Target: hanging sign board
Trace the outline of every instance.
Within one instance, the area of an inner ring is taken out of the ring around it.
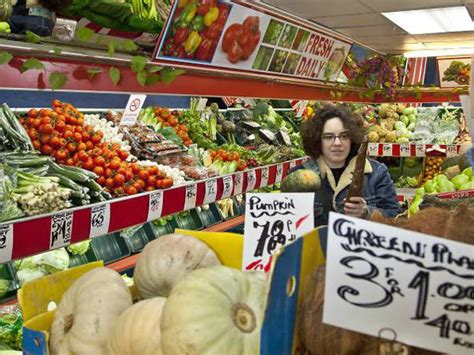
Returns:
[[[335,82],[350,50],[352,43],[346,38],[340,37],[304,20],[262,3],[247,1],[230,1],[214,0],[216,6],[209,6],[196,0],[187,2],[175,1],[169,18],[154,54],[154,60],[166,64],[180,64],[197,68],[213,69],[220,71],[259,74],[281,78],[286,77],[323,81]]]
[[[273,194],[263,193],[246,193],[246,201],[243,255],[242,270],[257,270],[268,271],[268,267],[272,252],[285,245],[290,243],[298,238],[314,229],[314,193],[278,193]]]
[[[474,298],[474,246],[380,224],[331,212],[329,220],[325,297],[323,323],[375,336],[422,348],[450,354],[472,354],[472,347],[474,343]]]

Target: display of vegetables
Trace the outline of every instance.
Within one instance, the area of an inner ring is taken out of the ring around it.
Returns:
[[[101,118],[100,114],[84,114],[84,121],[85,125],[91,125],[95,129],[103,133],[103,141],[108,142],[113,144],[116,143],[120,145],[120,149],[127,152],[130,152],[131,148],[129,143],[125,140],[123,135],[120,131],[118,127],[114,125],[114,123],[110,121],[105,118]]]
[[[22,349],[22,337],[23,317],[21,309],[15,305],[9,306],[4,306],[0,308],[0,342],[11,349],[18,350]]]
[[[69,252],[73,255],[83,255],[89,250],[90,246],[90,240],[85,240],[85,241],[70,245],[67,247],[67,251]]]

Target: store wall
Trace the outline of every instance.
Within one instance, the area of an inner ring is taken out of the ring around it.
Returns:
[[[101,108],[124,109],[130,96],[127,94],[86,93],[72,92],[60,92],[20,90],[0,90],[0,103],[6,102],[10,107],[15,108],[46,107],[51,106],[51,101],[55,98],[65,102],[68,102],[79,108]],[[148,95],[145,106],[164,106],[172,108],[189,108],[190,97],[186,96],[152,95]]]

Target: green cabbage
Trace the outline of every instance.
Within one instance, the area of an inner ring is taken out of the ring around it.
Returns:
[[[68,246],[67,249],[72,255],[83,255],[89,250],[90,244],[90,240],[88,240]]]

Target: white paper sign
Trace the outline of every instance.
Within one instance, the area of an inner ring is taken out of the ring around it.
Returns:
[[[296,111],[295,114],[296,117],[302,117],[308,104],[308,101],[306,100],[302,100],[297,103],[296,107],[293,108],[294,111]]]
[[[268,185],[269,175],[269,167],[263,167],[261,170],[261,178],[260,187],[264,187]]]
[[[282,164],[278,164],[276,167],[276,178],[275,182],[278,183],[282,181],[283,175],[283,166]]]
[[[187,210],[192,209],[196,207],[197,187],[197,184],[193,183],[193,184],[186,185],[185,190],[185,201],[184,210]]]
[[[73,212],[66,212],[51,216],[50,248],[50,249],[54,249],[62,247],[69,245],[71,240],[72,234],[73,216]]]
[[[162,217],[163,199],[163,191],[161,190],[155,190],[149,195],[149,199],[148,212],[147,221],[153,221],[158,219]]]
[[[472,354],[474,319],[473,315],[474,305],[474,246],[451,241],[347,216],[341,214],[331,213],[329,219],[325,298],[323,319],[325,323],[378,337],[393,338],[394,334],[399,342],[444,353],[457,354]],[[381,332],[382,329],[390,329],[390,332]]]
[[[425,155],[425,145],[421,144],[416,144],[416,157],[424,157]]]
[[[247,171],[247,181],[246,192],[249,192],[254,190],[255,189],[256,181],[256,173],[254,169]]]
[[[223,179],[223,188],[222,199],[231,197],[232,196],[233,186],[233,181],[232,176],[224,176]]]
[[[291,160],[289,163],[289,170],[294,169],[292,168],[296,167],[296,160]]]
[[[368,146],[368,155],[371,156],[378,156],[378,149],[379,143],[369,143]]]
[[[13,224],[0,225],[0,263],[8,262],[12,259],[13,243]]]
[[[91,212],[90,238],[92,238],[104,235],[109,232],[110,216],[110,204],[102,204],[98,206],[92,207]]]
[[[121,120],[119,125],[134,125],[137,121],[142,107],[146,99],[147,95],[138,94],[134,94],[130,96]]]
[[[206,189],[205,193],[204,204],[208,204],[216,201],[217,191],[217,181],[216,179],[206,180]]]
[[[411,151],[410,144],[408,143],[402,143],[404,144],[400,144],[400,156],[403,157],[410,157],[411,155]]]
[[[205,109],[208,99],[206,98],[200,98],[196,106],[196,110],[199,112],[203,111]]]
[[[314,193],[281,193],[277,194],[259,193],[250,193],[246,195],[246,206],[245,219],[243,260],[242,267],[243,270],[259,270],[267,272],[270,261],[271,254],[279,248],[292,242],[298,238],[314,229]]]
[[[393,154],[393,145],[391,144],[384,144],[383,147],[383,151],[382,155],[385,156],[392,156]]]
[[[457,149],[456,145],[447,145],[446,150],[446,155],[447,157],[455,155],[457,155]]]
[[[235,180],[234,193],[232,194],[237,195],[242,194],[243,190],[243,174],[244,173],[240,172],[236,174],[235,175]]]

